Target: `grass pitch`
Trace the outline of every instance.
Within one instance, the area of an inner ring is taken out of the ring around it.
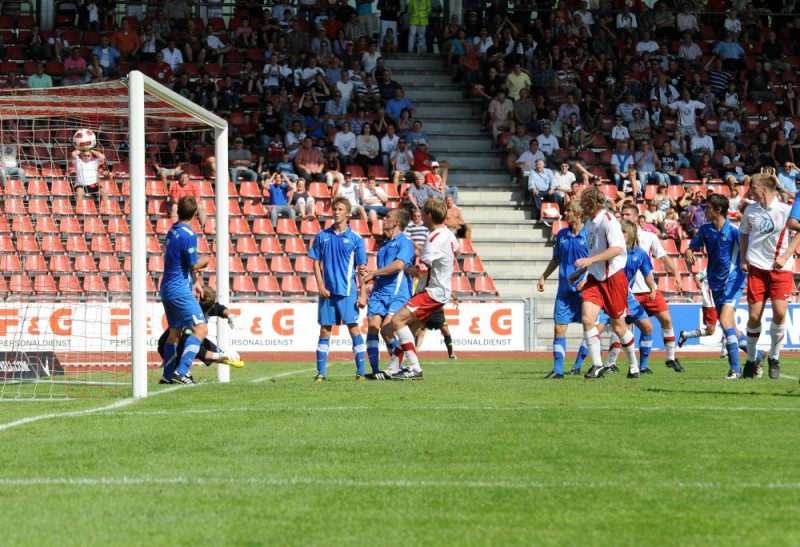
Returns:
[[[312,384],[313,363],[249,363],[245,369],[231,371],[232,384],[215,384],[215,370],[196,367],[197,387],[157,386],[154,372],[150,389],[161,393],[136,402],[107,400],[0,404],[0,440],[4,454],[0,477],[0,536],[4,545],[200,545],[204,544],[381,545],[800,545],[800,406],[800,358],[786,356],[780,380],[725,381],[726,363],[718,359],[681,359],[688,371],[680,375],[664,368],[660,358],[651,361],[656,374],[629,382],[622,373],[595,382],[572,376],[560,381],[542,379],[552,366],[549,359],[491,359],[426,362],[423,382],[355,382],[351,362],[333,363],[328,384]]]

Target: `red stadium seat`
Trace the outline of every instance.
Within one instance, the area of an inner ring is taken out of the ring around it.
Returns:
[[[262,276],[258,278],[257,285],[257,289],[259,293],[272,294],[281,294],[281,289],[277,279],[271,276]]]
[[[31,215],[35,215],[39,217],[39,218],[46,217],[50,218],[52,220],[50,209],[47,200],[43,199],[31,199],[28,203],[28,213]]]
[[[47,234],[41,236],[41,248],[42,252],[47,253],[61,253],[65,252],[60,236],[56,236]]]
[[[97,235],[92,238],[90,247],[92,252],[98,254],[110,254],[114,252],[113,246],[110,239],[107,235]]]
[[[76,215],[85,216],[90,215],[93,216],[97,216],[98,214],[97,208],[95,202],[91,198],[76,201],[75,210]]]
[[[462,276],[453,276],[451,283],[451,289],[455,292],[459,294],[472,294],[473,290],[472,286],[468,277]]]
[[[37,254],[40,252],[39,243],[38,245],[37,237],[33,235],[23,235],[21,234],[17,236],[17,240],[16,249],[18,253],[22,254],[26,254],[30,253]]]
[[[239,194],[242,198],[249,199],[262,199],[262,191],[260,186],[258,182],[245,181],[241,181],[239,188]]]
[[[35,275],[33,282],[33,286],[34,292],[38,294],[53,295],[59,292],[55,280],[51,275],[44,274],[42,275]]]
[[[35,254],[25,255],[24,266],[24,271],[29,272],[48,272],[49,270],[44,258],[42,255]]]
[[[315,276],[311,275],[306,277],[304,285],[305,287],[306,293],[311,294],[315,294],[319,292],[319,288]]]
[[[248,223],[247,219],[243,217],[239,217],[235,218],[231,218],[229,221],[229,232],[231,236],[251,236],[252,232]]]
[[[244,203],[242,211],[244,216],[252,218],[253,217],[263,217],[267,216],[267,211],[265,207],[261,201],[253,200],[249,200]]]
[[[268,265],[264,256],[258,255],[247,257],[246,266],[245,268],[248,273],[255,274],[266,274],[270,272]]]
[[[84,233],[88,235],[102,235],[106,234],[106,229],[103,220],[98,216],[93,216],[84,218]]]
[[[485,269],[482,263],[481,259],[477,257],[467,257],[463,259],[462,268],[462,272],[469,274],[486,274]]]
[[[65,274],[73,272],[69,257],[66,255],[52,255],[49,260],[49,271],[54,274]]]
[[[79,276],[72,274],[61,276],[58,281],[58,292],[65,294],[79,294],[83,292]]]
[[[299,235],[299,233],[296,222],[295,220],[287,218],[279,218],[276,230],[277,233],[281,235]]]
[[[276,233],[274,228],[269,218],[257,218],[253,220],[252,235],[273,235]]]
[[[102,276],[94,274],[84,276],[83,285],[83,292],[89,294],[101,294],[107,292],[107,288]]]
[[[258,292],[254,283],[253,278],[248,275],[233,275],[232,290],[237,293],[244,293],[253,294]]]
[[[278,239],[275,237],[265,237],[261,240],[260,249],[260,253],[267,255],[283,255],[283,250]]]
[[[16,233],[35,233],[35,229],[33,225],[30,217],[25,214],[25,216],[14,216],[12,219],[11,230]]]
[[[112,217],[108,219],[107,226],[107,230],[109,234],[114,235],[122,235],[127,237],[131,232],[127,221],[125,217]],[[152,232],[152,225],[151,230]]]
[[[88,255],[80,255],[75,257],[73,267],[75,272],[79,272],[94,273],[98,271],[97,266],[95,262],[93,257],[87,254]]]
[[[122,293],[130,293],[131,289],[127,275],[121,274],[119,275],[113,275],[109,277],[108,284],[108,288],[109,292]]]
[[[297,256],[294,260],[294,270],[298,273],[313,274],[313,261],[310,257],[306,256]]]
[[[305,293],[305,289],[302,282],[301,278],[295,275],[291,275],[289,276],[284,276],[281,280],[281,292],[288,294],[301,294]]]
[[[288,257],[284,256],[275,256],[271,258],[270,265],[270,270],[274,273],[294,273],[294,271],[290,261]]]
[[[493,281],[491,277],[486,276],[475,278],[474,282],[474,286],[476,293],[497,294],[498,292]]]
[[[14,273],[9,277],[8,288],[10,294],[17,295],[30,295],[33,291],[33,287],[30,278],[24,274],[18,274]]]
[[[83,232],[79,219],[75,217],[62,217],[59,225],[59,229],[60,233],[65,234],[82,234]]]
[[[304,255],[308,253],[304,240],[300,237],[290,237],[285,240],[284,245],[284,250],[287,254]]]
[[[101,255],[98,259],[98,271],[105,273],[114,273],[123,272],[117,256],[113,255]],[[77,260],[76,262],[76,270],[77,268]]]
[[[321,231],[321,227],[318,220],[315,218],[310,219],[305,219],[301,221],[299,230],[300,234],[314,236]]]
[[[253,237],[241,237],[236,240],[236,253],[240,255],[254,255],[259,253],[258,245]]]
[[[10,235],[6,234],[0,234],[0,253],[15,253],[15,248],[14,243]]]

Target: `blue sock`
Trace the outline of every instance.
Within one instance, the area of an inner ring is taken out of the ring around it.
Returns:
[[[553,372],[559,374],[563,374],[563,367],[566,348],[566,337],[554,337],[553,344],[553,353],[554,361]]]
[[[653,338],[652,334],[642,334],[640,338],[640,344],[639,348],[640,354],[640,370],[646,370],[648,366],[649,358],[652,350],[652,346]]]
[[[746,353],[747,351],[747,337],[745,332],[740,332],[738,336],[738,348],[742,351]],[[727,336],[726,332],[723,328],[723,332],[727,340]],[[735,334],[735,329],[733,329],[733,330]],[[726,342],[727,347],[727,341]]]
[[[176,360],[177,344],[173,344],[167,342],[164,347],[164,354],[163,369],[164,367],[163,377],[167,379],[171,379],[175,371],[177,364]]]
[[[377,334],[367,334],[366,347],[367,354],[372,372],[375,373],[379,372],[380,358],[379,338]]]
[[[192,334],[186,337],[183,348],[183,352],[180,359],[176,372],[181,375],[187,374],[201,346],[202,341]]]
[[[723,334],[725,338],[728,355],[729,365],[730,363],[730,369],[737,372],[741,372],[740,365],[739,354],[740,340],[742,339],[737,337],[735,328],[730,328],[726,329],[723,329]],[[746,336],[745,338],[745,349],[746,347]]]
[[[318,343],[316,354],[317,365],[317,369],[318,373],[324,377],[326,377],[326,370],[328,354],[330,349],[330,339],[319,338]]]
[[[352,338],[352,346],[357,370],[357,374],[363,376],[365,373],[365,353],[367,349],[361,334],[358,334]]]
[[[573,365],[573,370],[577,369],[578,371],[582,366],[584,359],[589,355],[589,351],[586,345],[585,341],[582,341],[577,355],[575,361]]]
[[[390,356],[394,355],[394,351],[397,346],[399,342],[397,338],[395,336],[387,345],[387,350]]]

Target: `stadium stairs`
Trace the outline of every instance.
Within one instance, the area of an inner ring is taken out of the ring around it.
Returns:
[[[423,129],[431,139],[431,151],[438,159],[448,161],[450,166],[448,184],[459,187],[461,209],[466,220],[472,227],[472,244],[501,296],[505,298],[522,298],[532,296],[535,290],[533,282],[541,273],[552,255],[548,242],[551,229],[534,223],[530,209],[522,206],[523,195],[521,186],[513,185],[503,162],[505,157],[492,147],[488,134],[480,132],[480,102],[462,97],[462,86],[451,81],[449,70],[444,67],[442,57],[435,55],[414,55],[400,54],[399,58],[386,61],[397,81],[402,82],[406,95],[415,105],[418,118],[423,121]],[[548,283],[546,297],[555,297],[555,284]]]

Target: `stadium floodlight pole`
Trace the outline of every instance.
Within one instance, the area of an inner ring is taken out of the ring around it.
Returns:
[[[228,199],[227,122],[134,69],[128,75],[130,163],[131,245],[131,273],[132,385],[134,398],[147,396],[146,289],[146,236],[145,225],[146,211],[145,180],[146,118],[148,114],[145,104],[145,92],[189,117],[180,121],[183,125],[210,126],[215,130],[216,179],[218,240],[225,243],[218,245],[217,258],[218,299],[227,302],[229,297],[228,280]],[[220,343],[227,342],[227,324],[220,324]],[[218,372],[218,380],[229,381],[229,367],[219,367],[225,372]],[[163,121],[158,113],[150,113],[151,117]]]

